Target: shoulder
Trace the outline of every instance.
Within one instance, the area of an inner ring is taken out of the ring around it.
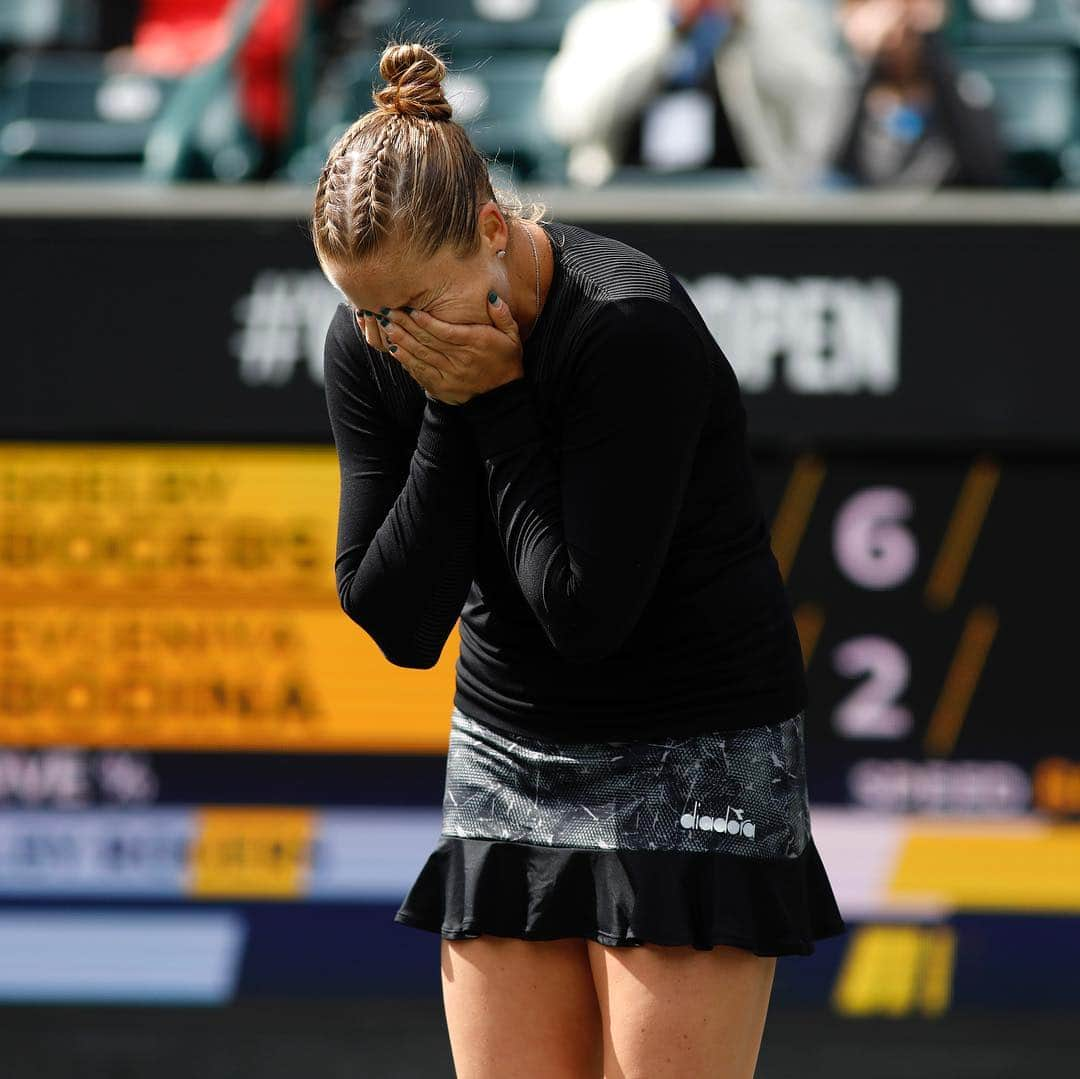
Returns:
[[[552,241],[558,245],[562,271],[573,288],[587,301],[598,303],[636,297],[652,297],[665,300],[670,298],[672,291],[670,271],[649,254],[618,239],[571,224],[552,222]]]
[[[581,331],[582,344],[587,352],[620,350],[625,357],[640,357],[642,361],[655,363],[657,353],[664,358],[665,364],[682,362],[704,367],[708,366],[710,342],[704,341],[700,326],[683,307],[676,296],[666,299],[651,295],[630,295],[601,301],[592,305]]]
[[[707,400],[717,371],[712,352],[687,314],[677,304],[650,296],[629,296],[596,304],[581,334],[574,374],[579,392],[599,391],[614,404],[636,396],[658,407],[673,402],[684,404],[689,396]]]
[[[651,339],[673,334],[687,341],[698,336],[696,328],[680,305],[672,299],[664,299],[650,295],[631,295],[603,300],[593,306],[586,327],[594,334],[603,334],[623,336],[639,334]]]
[[[631,335],[638,333],[651,340],[662,334],[673,334],[689,345],[697,344],[706,349],[715,342],[686,290],[674,272],[651,255],[621,240],[577,226],[557,221],[547,223],[550,238],[558,250],[558,259],[564,280],[558,312],[565,329],[563,340],[575,342],[604,335]]]

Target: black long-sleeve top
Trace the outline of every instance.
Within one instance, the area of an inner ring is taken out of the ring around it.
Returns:
[[[570,224],[544,221],[554,252],[554,276],[537,326],[524,344],[523,376],[454,406],[429,397],[393,357],[367,346],[350,305],[340,304],[326,334],[324,361],[326,400],[341,473],[335,576],[342,608],[397,666],[431,668],[460,616],[454,704],[466,714],[503,730],[573,741],[732,729],[785,720],[808,703],[802,657],[789,602],[757,496],[745,441],[746,417],[734,372],[676,276],[649,256],[625,244]]]

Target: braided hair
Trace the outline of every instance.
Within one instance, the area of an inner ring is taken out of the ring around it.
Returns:
[[[416,42],[390,42],[380,55],[379,74],[386,84],[372,93],[374,108],[356,119],[334,144],[323,167],[315,189],[311,235],[320,264],[347,267],[391,244],[400,245],[416,258],[430,258],[446,243],[462,257],[474,252],[478,242],[477,213],[482,202],[496,198],[485,159],[472,144],[464,128],[452,119],[453,110],[441,85],[448,69],[433,45]],[[521,207],[498,203],[507,216],[522,216]]]

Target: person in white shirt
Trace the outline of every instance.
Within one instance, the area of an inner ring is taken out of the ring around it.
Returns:
[[[836,42],[828,6],[811,0],[588,0],[567,22],[559,50],[546,71],[540,99],[540,118],[550,136],[569,147],[567,171],[571,183],[598,185],[608,180],[619,166],[630,164],[661,172],[707,168],[748,168],[770,186],[801,187],[813,183],[826,167],[835,145],[850,91],[849,74]]]

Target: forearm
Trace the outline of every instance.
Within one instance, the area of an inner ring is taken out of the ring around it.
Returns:
[[[520,378],[469,402],[467,410],[485,470],[488,504],[513,574],[529,606],[555,649],[568,658],[586,658],[590,652],[605,650],[605,642],[595,638],[605,627],[601,620],[589,616],[588,599],[573,571],[571,549],[563,528],[559,474],[551,450],[544,443],[525,379]]]
[[[488,506],[512,572],[524,598],[555,650],[568,660],[588,662],[616,653],[635,627],[653,591],[670,544],[710,396],[711,369],[685,320],[666,303],[640,300],[609,306],[599,331],[581,353],[564,413],[558,454],[543,428],[527,378],[518,378],[463,404],[483,464]]]
[[[345,525],[339,537],[339,555],[335,565],[341,608],[373,638],[389,661],[399,666],[429,668],[435,664],[461,610],[474,576],[478,469],[468,430],[449,410],[455,407],[429,398],[403,486],[358,561]]]

